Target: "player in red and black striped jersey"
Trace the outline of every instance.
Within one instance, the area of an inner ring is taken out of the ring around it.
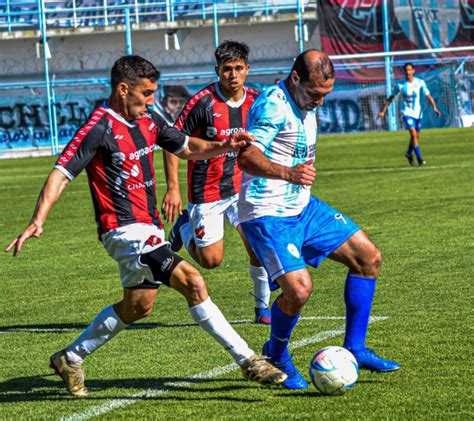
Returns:
[[[188,209],[182,212],[182,203],[179,191],[178,168],[178,159],[165,151],[165,166],[167,173],[168,190],[163,201],[162,209],[170,223],[179,212],[181,214],[170,234],[171,248],[176,251],[184,245],[192,257],[204,268],[213,268],[219,266],[223,260],[224,244],[223,240],[225,216],[239,232],[249,255],[249,272],[254,284],[255,310],[255,322],[270,325],[271,317],[268,306],[270,297],[267,274],[259,262],[240,228],[237,212],[237,203],[242,177],[242,173],[237,164],[237,153],[229,152],[208,160],[188,160],[187,184],[188,188]],[[249,71],[248,57],[249,49],[246,44],[233,41],[224,41],[215,51],[217,73],[219,81],[204,88],[189,100],[175,123],[175,127],[185,134],[206,139],[210,143],[227,140],[231,135],[245,129],[246,116],[258,93],[244,84]]]
[[[156,208],[155,175],[153,164],[153,152],[158,145],[184,159],[210,159],[214,156],[234,152],[249,143],[250,135],[240,132],[227,141],[211,143],[195,137],[190,137],[167,125],[162,118],[148,109],[153,103],[153,95],[157,88],[159,73],[151,63],[138,56],[127,56],[117,60],[112,69],[112,91],[108,104],[95,110],[86,124],[80,128],[74,137],[65,148],[41,191],[30,225],[5,248],[6,253],[14,247],[14,256],[20,252],[25,241],[32,237],[39,237],[43,231],[43,225],[52,206],[58,199],[70,181],[86,168],[101,240],[106,250],[118,263],[124,293],[121,301],[102,310],[88,328],[67,347],[51,356],[50,365],[64,381],[70,393],[81,397],[88,393],[84,383],[84,374],[81,366],[84,358],[106,343],[129,324],[147,316],[151,313],[159,285],[163,283],[181,293],[186,298],[192,318],[229,352],[242,369],[244,376],[265,384],[279,384],[286,379],[286,375],[255,354],[231,326],[208,296],[205,283],[199,272],[171,250],[166,241]]]

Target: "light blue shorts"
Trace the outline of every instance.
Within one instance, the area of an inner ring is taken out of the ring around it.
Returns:
[[[278,288],[275,280],[286,273],[305,268],[309,265],[316,268],[324,259],[338,248],[360,229],[358,225],[349,218],[312,195],[308,204],[300,215],[288,217],[266,216],[240,224],[249,243],[260,261],[265,268],[272,282],[271,290]]]

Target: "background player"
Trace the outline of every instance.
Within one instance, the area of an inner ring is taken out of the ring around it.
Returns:
[[[414,77],[415,71],[413,64],[407,62],[404,66],[405,76],[406,80],[397,84],[393,93],[385,102],[379,116],[380,118],[384,118],[387,108],[393,100],[400,92],[402,93],[403,103],[401,111],[406,129],[410,132],[410,139],[408,149],[405,155],[410,165],[414,166],[413,151],[415,153],[419,166],[426,164],[422,157],[419,145],[419,134],[421,130],[422,117],[421,96],[422,92],[430,103],[437,117],[439,117],[441,114],[436,105],[425,82],[418,78]]]
[[[249,272],[254,285],[255,309],[255,323],[269,324],[271,319],[269,307],[270,293],[267,275],[245,238],[238,221],[237,203],[242,174],[237,164],[237,152],[228,152],[212,159],[188,161],[188,211],[184,211],[178,219],[170,234],[171,248],[177,252],[184,244],[191,256],[202,266],[209,269],[219,266],[223,260],[224,248],[224,225],[226,216],[239,233],[249,256]],[[247,113],[258,94],[244,85],[249,69],[248,59],[249,49],[246,44],[233,41],[224,41],[215,51],[216,71],[220,81],[206,87],[189,100],[174,125],[183,133],[203,138],[211,142],[227,140],[231,134],[244,130]],[[182,210],[182,203],[179,191],[178,166],[178,158],[165,151],[165,163],[168,189],[163,202],[162,208],[169,222]]]
[[[309,193],[317,172],[313,166],[317,131],[316,110],[324,102],[324,96],[333,90],[335,78],[333,65],[327,55],[313,49],[298,55],[288,77],[258,97],[248,114],[247,129],[256,137],[256,141],[240,151],[238,160],[244,174],[239,203],[239,219],[246,237],[266,269],[273,283],[281,287],[282,292],[272,305],[271,335],[263,350],[273,364],[289,375],[283,386],[292,389],[305,389],[308,385],[293,363],[288,351],[288,344],[301,312],[312,291],[312,281],[306,265],[317,267],[326,257],[344,264],[350,269],[345,283],[346,327],[344,346],[354,354],[361,368],[379,372],[399,370],[398,363],[381,358],[365,346],[365,342],[376,280],[381,262],[381,252],[352,220]]]
[[[249,135],[240,133],[226,142],[209,142],[187,136],[170,126],[157,114],[148,110],[153,104],[153,95],[157,88],[159,73],[151,63],[138,56],[124,56],[113,65],[111,77],[112,92],[107,104],[95,110],[86,124],[80,128],[58,159],[41,192],[29,226],[5,248],[6,253],[13,248],[15,257],[21,250],[24,242],[32,237],[40,237],[47,215],[68,184],[85,168],[87,172],[101,241],[109,255],[118,262],[123,288],[123,300],[102,310],[84,332],[69,346],[51,356],[50,365],[61,376],[71,394],[82,397],[87,394],[82,366],[83,359],[106,343],[129,324],[147,316],[151,313],[159,285],[163,283],[181,293],[187,301],[192,318],[229,352],[242,369],[244,376],[264,384],[279,384],[287,377],[263,358],[257,356],[230,325],[208,295],[204,280],[198,271],[172,251],[164,238],[164,232],[156,209],[155,176],[153,154],[156,144],[186,159],[193,158],[206,159],[219,154],[237,150],[247,142]]]

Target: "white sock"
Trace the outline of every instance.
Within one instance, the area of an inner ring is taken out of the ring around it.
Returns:
[[[117,315],[114,309],[113,304],[100,312],[93,321],[72,344],[67,347],[66,350],[67,357],[70,362],[82,363],[84,358],[106,343],[127,326]]]
[[[230,353],[239,366],[248,358],[255,354],[249,347],[247,343],[243,340],[227,321],[217,306],[212,301],[210,297],[207,300],[198,305],[189,308],[189,311],[194,321],[197,323],[219,343]]]
[[[191,223],[187,222],[180,227],[180,230],[181,238],[186,249],[189,250],[189,244],[192,238]]]
[[[271,292],[269,286],[269,282],[267,273],[264,267],[257,267],[249,264],[249,273],[254,285],[254,289],[255,305],[256,308],[264,308],[269,307],[269,304]]]

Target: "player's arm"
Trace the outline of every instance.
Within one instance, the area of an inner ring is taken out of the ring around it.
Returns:
[[[178,173],[179,167],[179,158],[172,153],[171,153],[163,149],[163,156],[165,177],[166,177],[167,190],[163,199],[161,209],[166,218],[167,223],[173,222],[178,215],[182,213],[182,200],[180,192],[179,177]]]
[[[53,205],[59,198],[70,180],[62,172],[57,169],[53,169],[49,175],[39,195],[34,212],[29,225],[25,229],[23,232],[6,247],[4,251],[8,252],[14,247],[14,256],[17,256],[19,252],[20,252],[25,241],[32,237],[39,238],[43,231],[43,226],[50,211]]]
[[[247,132],[236,132],[231,135],[228,141],[208,141],[194,137],[190,137],[186,147],[182,151],[176,154],[181,158],[188,160],[206,160],[231,151],[234,152],[238,151],[242,148],[249,145],[254,139],[253,135]]]
[[[272,179],[280,179],[294,184],[307,185],[311,186],[316,177],[316,170],[313,164],[313,159],[297,165],[293,167],[288,167],[275,163],[268,159],[260,149],[252,144],[247,147],[241,149],[238,158],[239,167],[245,172],[254,176]]]
[[[426,96],[432,107],[437,117],[440,117],[441,113],[438,109],[435,102],[433,98],[430,94],[427,94]]]
[[[397,95],[391,95],[391,96],[387,98],[381,110],[378,115],[379,118],[383,119],[388,108],[391,103],[395,97]]]

